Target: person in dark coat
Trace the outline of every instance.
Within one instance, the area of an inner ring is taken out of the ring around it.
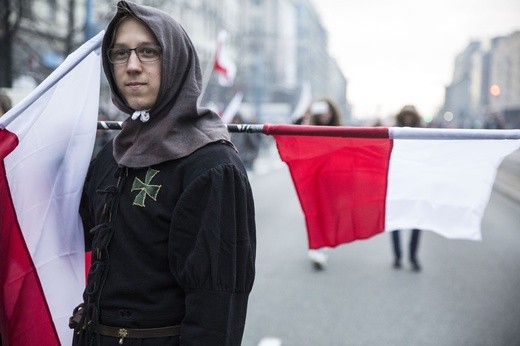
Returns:
[[[11,99],[7,94],[2,91],[0,91],[0,117],[9,111],[12,107],[12,101]]]
[[[129,116],[118,133],[91,162],[85,183],[80,209],[84,227],[87,250],[92,250],[92,259],[82,303],[75,310],[69,324],[74,330],[74,345],[240,345],[244,330],[249,295],[254,281],[256,241],[254,202],[246,170],[229,138],[228,130],[215,112],[197,106],[201,88],[201,72],[197,55],[191,41],[182,27],[168,14],[151,7],[120,1],[117,6],[117,12],[107,27],[102,46],[103,67],[111,89],[113,103]]]
[[[253,170],[253,165],[258,156],[260,148],[262,138],[260,133],[242,133],[236,132],[231,134],[231,140],[237,149],[242,160],[247,170],[249,171]],[[244,124],[244,120],[241,114],[237,113],[234,117],[231,123],[234,124]]]
[[[416,109],[413,105],[405,105],[396,116],[396,126],[403,127],[422,127],[422,119]],[[421,231],[418,229],[412,229],[409,245],[409,259],[412,270],[420,272],[421,268],[417,255]],[[401,268],[401,264],[402,254],[400,240],[400,230],[396,230],[391,232],[392,243],[394,255],[393,267],[397,269]]]

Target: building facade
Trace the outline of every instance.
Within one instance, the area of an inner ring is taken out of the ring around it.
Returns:
[[[495,127],[520,128],[520,30],[507,35],[493,38],[488,48],[484,50],[482,42],[478,41],[471,42],[455,59],[453,76],[451,84],[446,87],[445,102],[437,117],[437,122],[443,126],[448,126],[468,128],[474,127],[478,128],[490,126]],[[451,115],[446,121],[445,117],[446,113]],[[496,123],[490,125],[491,121]]]
[[[308,80],[311,85],[313,98],[331,97],[340,105],[346,118],[351,115],[346,95],[346,78],[328,54],[328,35],[317,13],[310,0],[133,0],[138,3],[157,7],[169,13],[181,23],[190,36],[199,54],[204,81],[204,94],[200,101],[202,105],[214,105],[221,112],[237,92],[243,93],[243,110],[247,115],[260,121],[289,122],[292,110],[296,106],[302,85]],[[18,0],[29,5],[15,34],[14,53],[16,62],[12,72],[15,80],[20,81],[31,79],[37,84],[62,62],[65,56],[79,46],[87,39],[102,30],[115,12],[116,0]],[[227,32],[226,51],[236,65],[237,71],[233,86],[221,86],[212,70],[218,36],[221,31]],[[108,89],[105,80],[102,86],[100,104],[101,112],[110,118],[121,116],[111,105]]]

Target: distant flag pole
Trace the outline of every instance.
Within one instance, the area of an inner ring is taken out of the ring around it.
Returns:
[[[228,124],[232,122],[235,115],[239,112],[243,97],[243,93],[239,92],[237,92],[224,111],[221,117],[223,122],[226,124]]]
[[[213,71],[215,58],[216,54],[216,51],[213,51],[207,64],[203,77],[201,92],[199,98],[199,102],[203,99]]]

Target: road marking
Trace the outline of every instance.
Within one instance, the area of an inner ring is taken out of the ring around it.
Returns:
[[[258,346],[281,346],[282,344],[282,343],[281,339],[269,337],[268,337],[260,340],[260,344],[259,342]]]

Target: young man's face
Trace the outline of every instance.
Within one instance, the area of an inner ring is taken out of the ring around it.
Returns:
[[[160,84],[161,66],[162,56],[155,61],[141,62],[133,49],[126,63],[113,64],[113,71],[115,82],[120,93],[132,109],[137,110],[143,110],[150,109],[155,103],[158,95]],[[113,48],[121,48],[132,49],[140,47],[157,47],[158,45],[153,34],[146,26],[136,19],[132,18],[128,18],[121,23],[116,30]]]

